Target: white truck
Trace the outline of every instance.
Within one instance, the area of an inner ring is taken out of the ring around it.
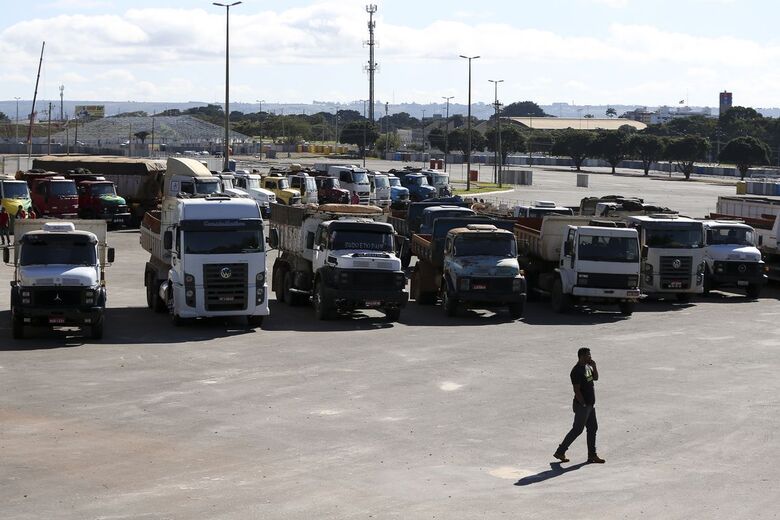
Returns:
[[[369,203],[384,208],[389,208],[391,205],[391,187],[388,175],[375,171],[368,174],[370,189],[370,199]]]
[[[287,178],[291,188],[299,190],[301,194],[301,204],[307,204],[311,203],[316,204],[318,203],[318,189],[314,177],[303,171],[296,171],[296,172],[288,174]]]
[[[269,313],[266,278],[266,258],[263,223],[259,207],[253,200],[215,195],[196,197],[175,197],[169,195],[163,199],[161,210],[147,212],[141,225],[140,240],[142,247],[152,255],[145,266],[144,282],[148,307],[158,312],[168,312],[174,324],[179,325],[192,318],[245,316],[251,326],[258,327]],[[166,181],[169,193],[176,193],[172,178],[176,175],[183,176],[187,165],[193,168],[193,175],[198,174],[197,161],[171,168],[171,161],[192,161],[170,158]]]
[[[236,189],[241,189],[253,200],[260,206],[264,218],[269,218],[271,205],[276,203],[276,196],[272,191],[262,188],[261,179],[260,175],[250,173],[244,170],[237,170],[234,175],[234,180]]]
[[[713,289],[717,289],[721,287],[735,287],[744,289],[748,298],[759,298],[762,287],[767,283],[765,264],[762,260],[761,253],[756,246],[755,231],[752,227],[742,222],[733,220],[704,220],[705,254],[706,269],[704,280],[704,294],[708,294]]]
[[[338,178],[342,188],[349,190],[351,195],[356,194],[359,204],[368,205],[370,201],[370,185],[367,170],[354,165],[334,165],[328,167],[327,174],[332,177]]]
[[[679,302],[688,302],[693,294],[702,294],[704,289],[703,285],[705,268],[704,255],[704,235],[702,222],[690,218],[667,214],[628,216],[623,217],[628,226],[637,230],[640,242],[642,267],[641,288],[643,293],[656,296],[675,296]]]
[[[553,311],[560,313],[566,312],[576,303],[592,302],[617,304],[621,313],[627,316],[632,314],[635,304],[642,295],[639,288],[640,260],[638,234],[636,230],[616,227],[614,222],[594,222],[590,217],[549,215],[543,218],[519,218],[514,229],[518,244],[518,261],[526,276],[528,296],[543,294],[550,295]]]
[[[278,301],[294,305],[312,302],[318,320],[330,319],[337,311],[372,308],[383,311],[390,322],[398,320],[401,310],[407,302],[406,277],[401,268],[401,262],[395,254],[395,234],[392,225],[374,220],[382,216],[382,210],[374,206],[359,206],[339,204],[326,204],[321,206],[291,207],[276,205],[272,210],[268,243],[280,252],[273,266],[272,286]]]
[[[26,327],[78,327],[88,330],[91,339],[102,339],[104,327],[104,314],[107,296],[104,268],[114,260],[114,249],[106,245],[107,223],[99,220],[82,220],[64,221],[25,219],[16,222],[13,252],[14,277],[11,283],[11,308],[12,336],[17,339],[23,339]],[[3,247],[3,262],[10,263],[10,251],[8,247]]]

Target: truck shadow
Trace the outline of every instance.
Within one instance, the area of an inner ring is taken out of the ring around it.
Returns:
[[[440,304],[432,305],[419,305],[413,299],[401,314],[400,322],[405,325],[414,326],[475,326],[492,325],[504,323],[519,322],[523,320],[513,320],[506,309],[497,308],[493,309],[468,309],[460,308],[455,316],[451,317],[445,315],[444,311]]]
[[[317,332],[363,330],[368,330],[392,328],[394,324],[387,321],[382,313],[375,311],[356,311],[341,313],[330,319],[322,321],[316,319],[313,308],[309,305],[291,306],[273,300],[269,300],[270,316],[266,317],[262,328],[266,331],[284,331]],[[405,315],[409,307],[401,311],[400,322],[405,323]]]

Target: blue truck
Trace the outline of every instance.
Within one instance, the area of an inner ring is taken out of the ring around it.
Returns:
[[[399,171],[391,171],[401,180],[401,185],[405,187],[409,190],[410,198],[411,202],[418,202],[437,197],[437,189],[429,184],[427,176],[422,173],[417,172]]]

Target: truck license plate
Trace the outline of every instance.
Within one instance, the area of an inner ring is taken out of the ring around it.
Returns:
[[[376,300],[369,300],[365,302],[365,303],[367,307],[377,307],[381,305],[381,302]]]
[[[741,280],[737,282],[737,284],[738,286],[743,287],[749,285],[748,281],[745,281]]]
[[[487,284],[475,284],[471,287],[475,290],[485,290],[487,286],[485,285]]]
[[[682,288],[682,282],[678,281],[673,281],[669,283],[669,288],[673,288],[671,289],[678,288]]]
[[[51,324],[64,324],[65,322],[65,318],[61,317],[49,317],[48,321],[50,325]]]

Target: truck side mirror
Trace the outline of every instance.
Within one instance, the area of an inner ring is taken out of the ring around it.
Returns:
[[[115,250],[112,246],[107,249],[107,262],[109,263],[113,263],[115,258]]]
[[[269,232],[269,236],[267,242],[273,249],[277,249],[279,244],[279,234],[277,228],[271,228]]]
[[[168,230],[164,232],[163,239],[163,245],[164,249],[169,250],[172,248],[173,242],[173,235],[172,231]]]
[[[7,264],[10,262],[10,251],[8,247],[3,247],[3,262]]]

